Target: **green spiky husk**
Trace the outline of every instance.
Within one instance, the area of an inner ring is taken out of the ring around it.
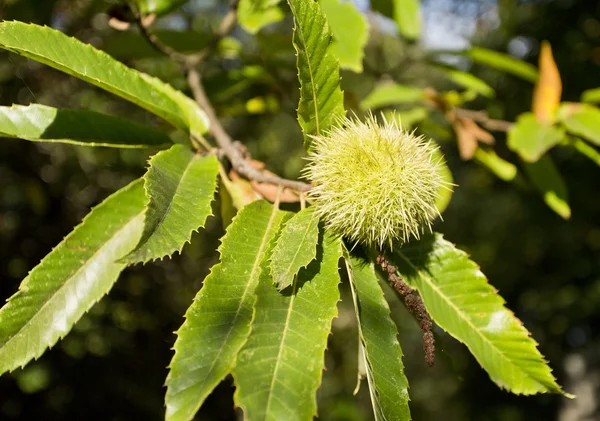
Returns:
[[[312,150],[304,174],[315,186],[310,192],[316,213],[324,222],[327,229],[352,241],[381,247],[405,242],[412,236],[418,238],[423,229],[431,229],[431,223],[439,214],[435,204],[441,188],[449,188],[439,172],[442,161],[434,157],[434,151],[438,148],[432,142],[401,129],[395,119],[380,126],[371,115],[365,122],[346,118],[340,121],[339,125],[323,135],[314,137]]]

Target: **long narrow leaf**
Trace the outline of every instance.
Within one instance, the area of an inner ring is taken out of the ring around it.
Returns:
[[[568,189],[566,184],[550,155],[546,154],[537,161],[533,163],[523,163],[524,170],[535,187],[542,195],[545,202],[552,210],[565,219],[569,219],[571,215],[571,210],[569,204]]]
[[[123,118],[89,111],[60,109],[37,104],[26,106],[14,105],[10,107],[0,107],[0,136],[13,137],[33,141],[67,143],[88,146],[100,146],[126,148],[136,148],[166,145],[172,143],[168,135],[162,132]]]
[[[466,253],[456,248],[439,234],[424,237],[419,241],[411,242],[394,252],[395,260],[398,270],[412,286],[419,291],[428,311],[439,326],[460,341],[464,343],[497,385],[514,393],[528,395],[539,393],[564,393],[552,375],[551,370],[536,347],[536,343],[513,313],[504,306],[504,300],[489,284],[477,265],[469,259]]]
[[[257,296],[252,332],[240,353],[233,373],[237,388],[235,396],[236,403],[243,409],[248,420],[262,420],[311,421],[316,414],[316,391],[320,383],[324,362],[324,353],[333,318],[337,315],[336,305],[339,300],[339,285],[338,262],[341,256],[341,241],[325,234],[323,241],[319,246],[318,258],[299,274],[290,293],[281,293],[277,290],[267,269],[263,270],[256,292]]]
[[[211,213],[211,204],[216,188],[216,178],[219,171],[219,163],[214,155],[201,157],[182,145],[174,145],[168,150],[160,152],[150,160],[150,168],[144,177],[146,194],[149,203],[146,211],[144,233],[139,245],[126,259],[130,263],[145,262],[169,256],[176,252],[180,252],[185,244],[190,241],[193,232],[204,226],[207,218]]]
[[[166,421],[190,420],[213,389],[231,370],[237,355],[250,333],[253,310],[256,299],[255,290],[263,269],[262,263],[269,245],[279,230],[285,214],[263,200],[250,203],[240,211],[228,228],[220,248],[221,262],[212,268],[211,274],[205,279],[204,284],[186,313],[186,319],[177,333],[178,337],[174,345],[175,353],[170,365],[170,370],[167,380],[166,409]]]
[[[384,296],[372,263],[368,264],[357,259],[346,258],[346,263],[357,314],[360,335],[367,368],[367,376],[376,421],[407,421],[411,419],[409,407],[408,381],[404,373],[401,348],[397,338],[398,333],[397,328],[390,316],[390,310]]]
[[[138,180],[114,194],[92,210],[90,214],[24,279],[18,291],[0,311],[0,373],[13,370],[36,358],[68,333],[77,320],[111,289],[125,265],[116,261],[136,246],[143,229],[144,196],[142,182]]]
[[[161,117],[183,131],[195,133],[204,133],[209,125],[206,116],[193,100],[161,81],[123,65],[105,53],[51,28],[19,22],[0,22],[0,48],[5,49],[48,65],[97,86],[134,103]]]
[[[298,119],[305,136],[305,149],[309,150],[311,142],[309,135],[319,135],[335,122],[336,118],[344,115],[343,96],[340,85],[339,63],[330,50],[332,36],[326,19],[317,3],[313,0],[288,0],[294,19],[295,24],[293,40],[297,55],[297,63],[301,94],[298,109]]]
[[[273,251],[271,259],[271,273],[275,284],[280,291],[292,284],[296,275],[300,269],[306,267],[310,262],[314,260],[317,254],[317,245],[319,237],[318,220],[315,216],[312,208],[307,208],[299,212],[290,219],[285,225]]]

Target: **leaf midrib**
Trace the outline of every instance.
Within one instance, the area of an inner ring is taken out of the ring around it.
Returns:
[[[272,228],[274,219],[278,212],[277,206],[274,206],[268,223],[266,228],[254,263],[247,283],[239,305],[229,329],[215,358],[200,387],[201,390],[205,385],[213,371],[216,364],[232,332],[240,313],[241,308],[244,306],[241,304],[245,302],[252,280],[257,269],[261,270],[262,256],[268,243],[267,239]],[[200,409],[201,402],[195,406],[194,414]],[[234,364],[231,362],[230,366]]]
[[[398,254],[410,267],[418,273],[421,278],[425,280],[430,287],[452,308],[453,308],[460,318],[464,320],[471,328],[486,343],[502,358],[514,367],[526,377],[531,379],[544,388],[546,388],[546,386],[540,382],[528,372],[523,370],[522,368],[517,365],[497,347],[484,335],[480,331],[471,321],[470,319],[464,316],[462,311],[440,291],[438,287],[434,284],[429,276],[427,276],[408,259],[403,253],[399,251]],[[477,360],[479,358],[473,354]],[[470,348],[464,341],[466,346]],[[522,386],[523,389],[526,389]]]
[[[303,27],[296,22],[296,29],[299,33],[300,38],[306,52],[307,64],[309,72],[311,84],[311,90],[313,98],[314,109],[315,113],[315,124],[316,134],[320,134],[319,121],[319,114],[317,102],[317,95],[315,87],[314,77],[311,64],[310,58],[308,52],[308,48],[304,34]],[[297,11],[291,0],[289,3],[293,13],[297,18],[298,14]]]
[[[53,301],[54,297],[67,287],[88,264],[91,261],[105,248],[107,244],[111,242],[115,238],[123,231],[131,225],[139,216],[143,214],[143,210],[130,218],[128,222],[125,224],[117,231],[109,239],[105,241],[103,246],[99,247],[89,258],[85,260],[85,263],[81,265],[77,271],[75,272],[50,296],[45,301],[41,308],[8,340],[0,347],[0,350],[8,346],[20,333],[31,325],[35,319],[40,316],[46,308]],[[114,264],[120,264],[115,261]],[[121,264],[124,268],[125,265]]]

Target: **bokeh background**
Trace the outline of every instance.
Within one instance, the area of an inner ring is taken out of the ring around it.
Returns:
[[[572,216],[567,222],[552,212],[527,183],[505,183],[477,163],[460,161],[451,127],[442,120],[431,117],[418,128],[440,142],[458,187],[437,228],[451,241],[468,251],[536,339],[562,385],[579,398],[571,401],[558,396],[516,397],[498,389],[463,346],[437,329],[438,356],[435,368],[425,366],[418,326],[393,294],[389,294],[393,315],[398,323],[411,390],[411,408],[414,420],[585,421],[600,420],[600,167],[566,147],[555,148],[551,153],[569,187]],[[112,291],[75,326],[72,332],[39,360],[11,374],[0,377],[0,420],[160,420],[163,416],[164,381],[176,331],[186,309],[217,256],[216,249],[223,231],[217,202],[215,215],[179,257],[126,270]],[[600,86],[600,2],[589,0],[423,0],[424,25],[422,42],[404,43],[382,18],[370,14],[371,32],[363,74],[342,73],[348,107],[359,102],[383,75],[408,84],[445,88],[444,82],[424,64],[431,51],[486,46],[535,64],[542,39],[550,41],[564,82],[563,100],[577,101],[583,90]],[[143,173],[148,157],[157,151],[96,149],[63,145],[35,144],[13,139],[0,139],[0,300],[10,297],[28,272],[103,198]],[[253,38],[237,28],[203,68],[208,92],[228,129],[271,169],[288,177],[297,177],[303,164],[302,136],[294,115],[298,93],[289,17]],[[84,0],[0,0],[0,17],[49,25],[103,49],[130,65],[168,81],[183,90],[186,84],[177,65],[153,52],[135,32],[119,32],[108,25],[108,12],[118,1]],[[46,66],[0,51],[0,105],[37,103],[124,115],[153,126],[163,127],[154,117],[113,96]],[[319,392],[319,420],[373,420],[365,384],[355,397],[357,359],[356,325],[346,285],[342,286],[343,299],[329,344],[322,388]],[[217,0],[195,0],[154,24],[183,51],[201,50],[228,6]],[[471,106],[510,121],[531,107],[532,86],[516,78],[461,60],[455,63],[485,80],[498,91],[495,100],[475,101]],[[241,420],[233,405],[231,382],[229,377],[208,399],[196,419]],[[505,146],[505,134],[497,134],[497,151],[517,163]],[[367,10],[368,1],[360,1],[359,8]]]

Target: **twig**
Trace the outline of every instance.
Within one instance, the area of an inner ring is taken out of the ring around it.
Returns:
[[[142,35],[154,49],[174,60],[183,64],[187,77],[187,81],[195,100],[205,112],[210,122],[210,130],[223,154],[227,157],[235,171],[246,178],[261,183],[266,183],[289,188],[294,191],[301,193],[307,192],[313,186],[303,182],[285,179],[275,175],[265,174],[254,168],[246,158],[241,150],[237,148],[232,139],[222,126],[208,98],[203,87],[200,74],[196,67],[215,48],[219,41],[231,31],[236,21],[239,0],[233,0],[226,15],[220,25],[218,30],[208,44],[200,53],[193,55],[181,54],[163,43],[145,27],[140,16],[136,12],[136,20]]]
[[[483,111],[470,110],[461,108],[456,108],[454,111],[458,117],[470,118],[470,119],[480,123],[480,125],[490,130],[497,131],[506,132],[510,130],[514,123],[508,121],[493,119],[489,118],[487,112]]]
[[[433,323],[425,307],[421,298],[416,291],[406,284],[402,278],[396,274],[396,268],[388,262],[382,254],[377,256],[376,261],[387,274],[389,283],[399,294],[403,296],[407,308],[415,317],[419,323],[421,331],[423,332],[423,344],[426,363],[431,367],[435,364],[435,340],[432,331]]]
[[[234,169],[240,174],[247,178],[258,182],[279,185],[286,187],[298,192],[305,192],[311,189],[311,185],[303,182],[285,179],[278,176],[264,174],[252,167],[239,148],[236,147],[233,141],[221,124],[212,106],[205,93],[199,72],[194,68],[188,70],[187,79],[191,90],[196,101],[205,112],[210,122],[210,129],[217,143],[229,160]]]

